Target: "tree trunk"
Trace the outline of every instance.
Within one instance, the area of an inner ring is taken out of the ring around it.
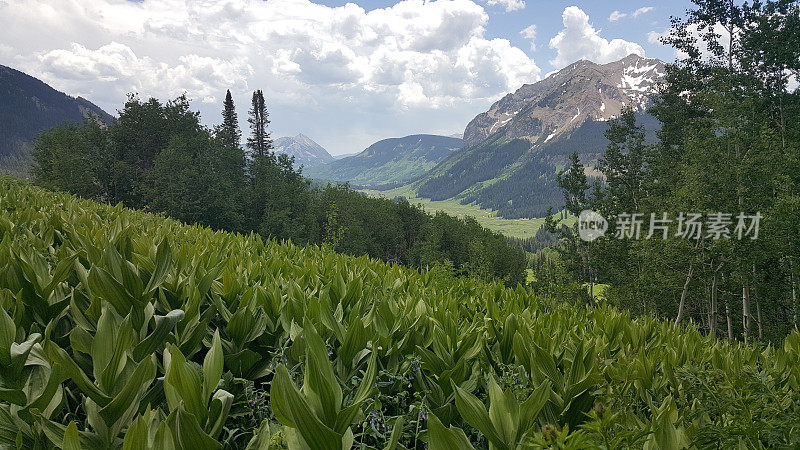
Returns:
[[[763,340],[763,331],[760,304],[757,288],[757,284],[755,280],[756,270],[755,264],[754,263],[753,268],[754,284],[752,288],[752,295],[754,298],[756,306],[756,316],[758,326],[759,340]]]
[[[725,305],[727,328],[728,339],[732,341],[734,339],[733,332],[732,323],[732,319],[731,315],[730,308],[727,298],[726,297],[724,301]]]
[[[712,277],[711,296],[711,307],[709,324],[710,326],[710,332],[716,335],[717,319],[717,273],[715,272]]]
[[[686,280],[683,289],[679,305],[678,312],[677,316],[673,327],[677,329],[682,319],[684,314],[685,304],[690,284],[693,274],[693,265],[690,265]]]
[[[789,260],[790,280],[792,295],[793,324],[796,326],[798,322],[798,302],[797,293],[794,275],[793,265],[791,257]]]
[[[745,280],[742,287],[742,304],[743,312],[742,310],[743,320],[743,335],[745,343],[747,343],[749,339],[750,325],[749,292],[749,288]]]

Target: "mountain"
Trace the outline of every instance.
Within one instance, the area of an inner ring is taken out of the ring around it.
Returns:
[[[462,147],[461,139],[442,136],[421,134],[397,138],[385,139],[375,143],[356,155],[336,160],[328,164],[311,168],[305,172],[308,177],[337,182],[349,182],[355,185],[370,186],[404,183],[417,179]]]
[[[109,124],[114,120],[112,116],[82,97],[74,98],[56,90],[39,80],[15,69],[0,65],[0,169],[20,170],[19,165],[25,166],[29,158],[29,153],[36,135],[46,129],[67,122],[80,122],[91,113],[104,123]]]
[[[608,143],[604,135],[607,120],[618,116],[624,108],[632,108],[647,132],[648,139],[653,140],[659,125],[657,120],[646,113],[658,83],[665,75],[664,62],[630,55],[621,60],[603,65],[581,60],[534,84],[524,85],[514,93],[508,94],[470,122],[464,131],[464,149],[443,161],[415,184],[417,195],[435,200],[456,199],[465,204],[473,202],[484,208],[496,210],[499,215],[508,218],[542,217],[550,206],[557,210],[563,201],[555,176],[563,167],[569,154],[577,150],[585,164],[594,164],[603,153]]]
[[[302,165],[306,168],[331,162],[335,159],[325,149],[313,140],[302,134],[292,137],[281,137],[274,140],[273,144],[276,153],[284,153],[295,157],[295,166],[298,167]]]
[[[604,121],[618,116],[623,108],[630,107],[637,111],[644,111],[650,103],[650,95],[665,73],[664,63],[656,59],[647,59],[633,54],[621,60],[603,65],[599,65],[582,59],[537,83],[523,86],[515,92],[507,95],[497,102],[486,112],[478,115],[467,126],[464,133],[464,146],[468,147],[479,144],[492,135],[502,135],[510,139],[523,138],[534,144],[543,144],[578,127],[587,121]]]

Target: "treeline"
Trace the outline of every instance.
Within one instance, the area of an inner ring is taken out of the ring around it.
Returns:
[[[575,214],[590,208],[609,220],[607,235],[590,243],[580,239],[576,229],[563,229],[561,255],[565,270],[584,283],[610,283],[606,296],[617,304],[638,313],[671,318],[676,325],[690,319],[708,332],[730,339],[778,340],[798,325],[800,260],[800,93],[790,84],[800,76],[800,7],[797,1],[770,1],[741,6],[722,0],[698,1],[686,20],[677,21],[666,41],[687,57],[668,68],[666,81],[651,113],[662,122],[657,144],[648,145],[642,125],[630,111],[611,123],[606,135],[610,143],[598,167],[606,179],[591,186],[576,155],[560,180],[568,210]],[[642,227],[638,240],[631,229],[631,213],[641,213]],[[663,226],[650,239],[646,238],[653,224]],[[666,212],[671,222],[660,223]],[[691,214],[699,214],[697,221],[690,220]]]
[[[371,198],[340,185],[313,186],[293,165],[293,158],[274,154],[268,129],[269,117],[261,91],[255,91],[249,112],[250,134],[243,149],[236,111],[229,92],[224,103],[222,124],[212,129],[201,126],[199,113],[192,111],[185,95],[164,103],[152,98],[145,101],[130,95],[116,122],[107,127],[94,120],[54,127],[39,135],[33,153],[34,162],[33,177],[40,185],[101,201],[161,213],[184,222],[202,224],[216,229],[245,233],[254,232],[277,239],[289,239],[296,243],[327,245],[347,254],[364,255],[414,267],[433,267],[459,275],[502,280],[509,284],[525,282],[525,263],[524,251],[509,245],[503,236],[485,229],[472,219],[459,219],[442,214],[430,215],[407,202]]]

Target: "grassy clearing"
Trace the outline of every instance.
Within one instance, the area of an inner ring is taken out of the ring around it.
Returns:
[[[481,208],[475,204],[462,205],[457,199],[451,199],[440,201],[433,201],[429,199],[417,197],[413,185],[408,185],[386,191],[368,190],[362,190],[365,194],[375,197],[395,198],[399,196],[406,197],[410,203],[421,205],[427,212],[432,213],[439,211],[458,217],[470,216],[476,219],[482,226],[510,237],[519,238],[531,238],[535,236],[537,231],[545,222],[545,218],[519,219],[508,219],[498,216],[495,211]],[[570,225],[574,222],[574,218],[569,218],[563,223]]]

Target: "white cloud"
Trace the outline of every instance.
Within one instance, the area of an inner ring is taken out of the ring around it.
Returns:
[[[600,36],[600,31],[596,29],[590,24],[588,15],[575,5],[565,8],[562,16],[564,28],[549,42],[550,48],[557,50],[557,57],[549,62],[555,69],[559,69],[579,59],[586,59],[598,63],[606,63],[618,60],[632,53],[645,56],[644,49],[638,44],[620,39],[614,39],[610,41]]]
[[[628,16],[628,14],[627,13],[623,13],[617,10],[614,10],[610,15],[608,20],[612,22],[615,22]]]
[[[659,44],[661,43],[661,39],[664,35],[664,33],[660,33],[656,31],[649,31],[647,35],[648,41],[649,43],[654,44]]]
[[[491,6],[496,5],[504,6],[507,12],[524,9],[526,5],[524,0],[488,0],[487,4]]]
[[[636,18],[640,16],[641,15],[651,12],[655,8],[653,7],[641,7],[632,13],[632,17]]]
[[[613,11],[610,15],[608,19],[609,21],[614,22],[630,17],[631,18],[637,18],[642,15],[650,12],[654,10],[654,7],[641,7],[630,13],[625,13],[618,10]]]
[[[503,94],[540,79],[541,71],[532,58],[505,39],[491,39],[485,35],[489,16],[481,5],[472,0],[403,0],[391,7],[368,11],[351,2],[341,7],[329,7],[302,0],[145,0],[138,2],[119,0],[61,0],[57,2],[16,0],[2,7],[0,18],[0,56],[4,61],[70,94],[85,96],[111,112],[122,106],[127,92],[167,99],[184,93],[196,100],[206,122],[218,122],[220,105],[211,103],[231,88],[243,122],[252,89],[264,89],[274,126],[279,134],[303,132],[319,136],[321,143],[338,152],[359,150],[376,139],[391,135],[461,127]],[[525,7],[522,0],[493,0],[510,10]],[[14,56],[5,49],[14,48]]]
[[[536,51],[536,41],[535,43],[537,32],[537,28],[535,24],[534,24],[527,27],[520,32],[520,34],[523,38],[531,40],[531,50]]]

